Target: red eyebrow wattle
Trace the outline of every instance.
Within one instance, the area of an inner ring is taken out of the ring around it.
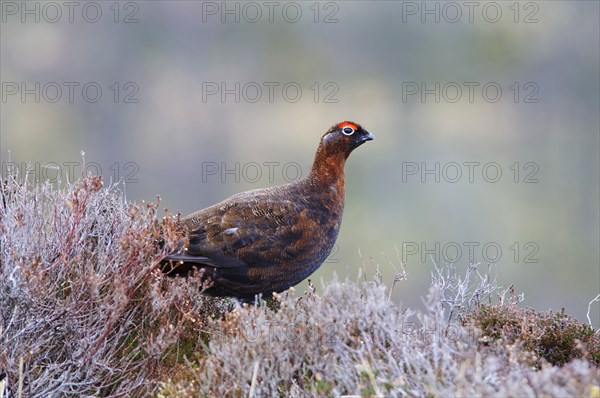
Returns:
[[[349,122],[344,122],[339,125],[340,130],[346,127],[349,127],[353,129],[354,130],[358,130],[358,126],[356,124]]]

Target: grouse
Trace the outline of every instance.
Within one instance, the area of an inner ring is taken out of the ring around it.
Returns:
[[[284,185],[238,193],[219,203],[191,214],[181,219],[181,224],[187,236],[180,241],[178,247],[163,258],[160,269],[169,276],[186,276],[196,269],[204,269],[202,278],[212,281],[205,294],[216,296],[233,296],[245,301],[253,301],[258,294],[268,297],[274,292],[281,292],[299,283],[317,270],[330,254],[339,232],[345,203],[345,162],[352,151],[367,141],[375,139],[373,135],[354,122],[344,121],[331,127],[321,138],[310,173],[300,180]]]

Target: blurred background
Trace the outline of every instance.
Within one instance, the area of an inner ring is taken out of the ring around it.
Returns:
[[[70,180],[83,173],[102,174],[107,182],[115,181],[131,201],[161,199],[162,207],[185,215],[241,191],[289,182],[307,175],[321,134],[335,122],[354,119],[377,137],[353,153],[347,165],[347,194],[344,221],[335,251],[312,279],[328,281],[334,275],[355,279],[363,260],[370,275],[377,264],[388,286],[403,262],[409,277],[394,289],[394,300],[418,307],[427,289],[434,263],[455,262],[462,271],[473,261],[484,270],[493,263],[501,284],[525,293],[525,305],[542,310],[565,308],[580,320],[586,320],[587,305],[600,291],[599,224],[599,96],[599,1],[476,2],[211,2],[177,1],[69,2],[1,2],[0,63],[2,84],[0,153],[3,173],[16,168],[23,172],[29,161],[30,179]],[[595,328],[600,322],[597,302],[591,313]],[[304,292],[306,281],[296,288]]]

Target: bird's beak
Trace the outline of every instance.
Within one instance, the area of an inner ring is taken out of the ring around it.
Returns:
[[[362,142],[367,141],[374,140],[375,138],[373,134],[369,132],[367,132],[367,135],[363,136],[361,139]]]

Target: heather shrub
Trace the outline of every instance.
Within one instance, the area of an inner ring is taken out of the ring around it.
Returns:
[[[156,266],[161,256],[155,241],[160,236],[176,240],[177,232],[171,217],[160,223],[156,221],[158,203],[129,204],[115,187],[104,188],[98,177],[88,177],[62,187],[48,183],[29,185],[11,176],[3,185],[0,206],[0,341],[0,394],[11,396],[113,396],[144,395],[151,392],[164,366],[181,361],[181,349],[193,352],[201,345],[196,317],[189,315],[216,310],[198,294],[202,287],[193,279],[184,283],[171,283],[157,273]]]
[[[460,272],[453,264],[433,265],[431,289],[425,293],[423,309],[407,308],[393,302],[376,265],[366,265],[358,280],[332,281],[297,295],[292,289],[256,306],[241,305],[233,300],[204,297],[201,278],[169,279],[156,270],[163,253],[158,242],[163,238],[171,248],[181,235],[174,216],[158,214],[159,202],[129,203],[115,186],[104,187],[100,179],[88,176],[70,184],[29,184],[7,175],[0,192],[0,397],[100,396],[217,397],[413,396],[600,396],[598,360],[599,332],[561,313],[541,313],[519,307],[524,297],[497,285],[494,268],[475,264]],[[393,279],[392,288],[401,288],[407,276],[403,268]]]
[[[521,344],[507,340],[493,345],[484,332],[477,327],[479,311],[484,308],[514,307],[523,297],[515,295],[512,288],[499,289],[491,272],[481,274],[474,265],[461,278],[453,265],[435,267],[431,287],[425,299],[425,311],[417,311],[399,306],[389,300],[385,287],[379,283],[331,282],[326,285],[322,294],[305,293],[297,299],[288,293],[279,297],[279,308],[276,312],[263,307],[250,307],[234,310],[212,327],[214,333],[207,350],[161,387],[158,397],[230,396],[235,397],[394,396],[585,396],[598,394],[599,369],[592,363],[576,359],[560,368],[543,361],[538,369],[532,365],[538,358]]]

